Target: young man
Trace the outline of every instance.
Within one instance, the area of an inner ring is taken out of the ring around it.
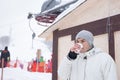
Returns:
[[[110,55],[97,48],[94,47],[93,42],[94,38],[93,40],[93,35],[90,31],[84,30],[83,30],[79,32],[76,36],[75,44],[73,46],[70,50],[70,51],[67,56],[66,55],[59,67],[58,72],[59,77],[63,78],[61,79],[64,80],[118,80],[117,78],[115,62],[114,61]]]

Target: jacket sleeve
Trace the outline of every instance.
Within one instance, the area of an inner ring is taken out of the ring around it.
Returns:
[[[71,72],[72,61],[70,60],[66,57],[65,57],[61,63],[58,69],[58,76],[63,80],[68,80],[70,76]]]
[[[103,77],[104,75],[104,80],[118,80],[117,77],[116,65],[113,59],[110,57],[106,62],[105,66],[104,64],[104,69],[103,70],[104,72],[103,75],[104,73]]]

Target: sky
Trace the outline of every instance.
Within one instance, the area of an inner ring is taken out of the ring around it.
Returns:
[[[13,26],[17,24],[25,24],[25,23],[27,24],[23,26],[27,26],[26,25],[28,26],[28,21],[27,17],[29,12],[34,13],[39,13],[41,11],[41,7],[43,3],[45,0],[37,0],[31,1],[33,0],[29,1],[31,0],[18,0],[20,1],[16,0],[0,0],[0,11],[1,9],[0,18],[0,28],[3,27],[8,27]],[[20,27],[19,25],[16,26]]]

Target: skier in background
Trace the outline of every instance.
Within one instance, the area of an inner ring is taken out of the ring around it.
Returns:
[[[0,60],[2,64],[2,59],[4,59],[4,67],[7,67],[8,62],[9,64],[10,58],[10,53],[7,46],[5,48],[1,53],[1,57]]]

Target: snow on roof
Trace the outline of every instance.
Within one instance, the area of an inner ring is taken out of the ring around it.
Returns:
[[[41,37],[45,32],[49,30],[52,26],[53,25],[55,24],[65,16],[68,15],[68,14],[79,6],[87,0],[79,0],[75,3],[70,5],[69,8],[68,8],[59,15],[57,17],[53,23],[49,24],[49,27],[44,30],[43,33],[42,33],[38,36]]]
[[[66,15],[72,11],[79,6],[85,1],[87,0],[77,0],[79,1],[69,6],[69,8],[62,12],[56,19],[53,23],[54,24],[55,23]]]

